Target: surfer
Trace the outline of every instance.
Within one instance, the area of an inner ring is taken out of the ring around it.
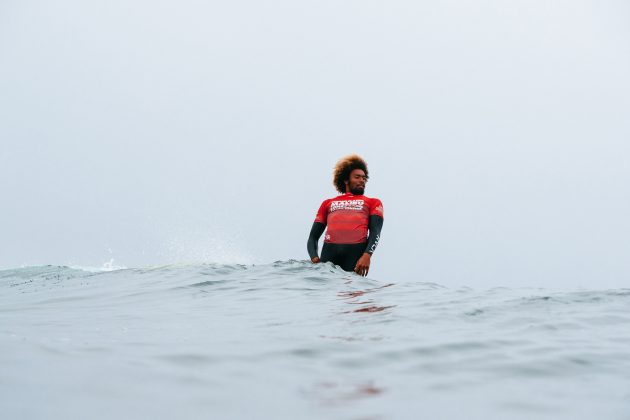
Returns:
[[[329,261],[340,266],[346,271],[353,271],[365,277],[368,273],[372,255],[378,244],[383,223],[383,206],[379,199],[364,196],[365,185],[368,179],[368,170],[366,162],[357,155],[349,155],[339,160],[334,168],[333,177],[333,183],[340,195],[333,198],[324,200],[318,211],[307,242],[307,249],[312,262],[316,263]],[[325,240],[322,248],[321,259],[318,255],[318,241],[326,228]]]

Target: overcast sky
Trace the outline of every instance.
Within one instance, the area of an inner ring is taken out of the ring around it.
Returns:
[[[372,277],[386,281],[433,281],[449,286],[627,287],[630,276],[630,4],[626,1],[579,0],[475,1],[258,1],[0,0],[0,268],[40,264],[100,266],[109,261],[129,267],[187,261],[256,263],[307,258],[306,239],[320,201],[336,195],[330,178],[333,165],[342,155],[357,152],[368,161],[371,178],[365,193],[383,200],[386,215],[381,242],[372,260]]]

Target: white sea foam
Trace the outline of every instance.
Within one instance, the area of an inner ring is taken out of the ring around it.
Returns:
[[[127,269],[127,267],[123,265],[116,264],[114,259],[110,257],[109,261],[105,261],[100,267],[89,266],[75,265],[71,265],[68,267],[88,272],[96,273],[103,272],[107,272],[119,270]]]

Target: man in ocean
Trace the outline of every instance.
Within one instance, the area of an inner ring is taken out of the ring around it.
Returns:
[[[378,244],[383,223],[383,206],[379,199],[364,196],[365,185],[368,179],[368,170],[366,162],[357,155],[349,155],[338,161],[334,169],[333,183],[340,195],[334,198],[324,200],[318,211],[307,242],[307,249],[312,262],[316,263],[329,261],[339,266],[346,271],[353,271],[365,277],[368,273],[372,255]],[[318,240],[327,227],[321,258],[318,255]]]

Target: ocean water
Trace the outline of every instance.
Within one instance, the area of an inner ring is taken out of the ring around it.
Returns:
[[[5,419],[350,419],[630,419],[630,289],[604,290],[489,289],[451,288],[413,278],[362,278],[327,264],[314,265],[303,261],[286,261],[263,265],[227,265],[205,264],[122,269],[97,272],[58,266],[30,267],[0,271],[0,412]]]

